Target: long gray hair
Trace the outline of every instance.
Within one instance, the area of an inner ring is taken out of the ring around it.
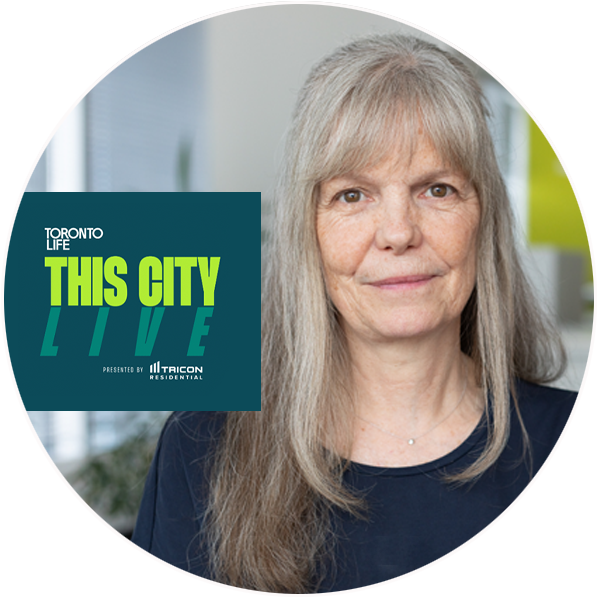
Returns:
[[[556,333],[541,315],[522,270],[513,235],[513,217],[487,125],[487,108],[479,85],[467,67],[454,56],[425,41],[395,34],[363,38],[335,51],[314,67],[299,96],[288,138],[284,164],[274,206],[275,216],[263,293],[262,324],[262,412],[229,412],[214,457],[205,533],[214,577],[231,585],[274,592],[307,592],[317,585],[331,555],[330,509],[334,507],[360,514],[362,503],[343,486],[341,477],[352,446],[353,419],[348,351],[335,309],[326,293],[315,229],[316,193],[321,182],[348,172],[373,166],[393,152],[412,152],[417,127],[422,127],[443,160],[467,176],[477,191],[481,207],[475,288],[461,316],[461,348],[473,359],[485,398],[489,432],[486,448],[473,465],[450,478],[456,483],[475,480],[499,458],[509,434],[510,395],[515,377],[538,383],[554,380],[564,367],[564,351]]]

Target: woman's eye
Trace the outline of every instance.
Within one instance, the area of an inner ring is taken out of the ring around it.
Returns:
[[[347,190],[339,194],[337,198],[342,201],[346,203],[354,203],[358,202],[363,199],[364,196],[362,192],[358,190]]]
[[[439,198],[444,198],[456,192],[456,191],[453,187],[446,184],[435,184],[427,189],[424,195],[428,197]]]

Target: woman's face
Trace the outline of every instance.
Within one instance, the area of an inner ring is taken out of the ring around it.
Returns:
[[[412,157],[390,156],[376,167],[343,175],[320,184],[316,226],[326,283],[331,299],[341,314],[346,332],[367,340],[380,341],[433,334],[453,325],[459,331],[461,313],[474,287],[476,272],[476,245],[480,214],[478,194],[461,173],[451,170],[441,159],[427,138],[423,135]]]

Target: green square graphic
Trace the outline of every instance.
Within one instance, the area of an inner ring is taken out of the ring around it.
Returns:
[[[260,193],[26,193],[22,200],[11,237],[5,279],[5,319],[11,362],[26,410],[260,410]]]

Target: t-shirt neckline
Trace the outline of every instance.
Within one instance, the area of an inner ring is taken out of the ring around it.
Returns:
[[[369,465],[350,461],[349,466],[349,472],[371,476],[400,477],[426,473],[446,467],[456,462],[470,452],[482,439],[488,430],[485,410],[480,420],[469,436],[456,448],[447,454],[437,459],[423,464],[406,467],[389,467]]]

